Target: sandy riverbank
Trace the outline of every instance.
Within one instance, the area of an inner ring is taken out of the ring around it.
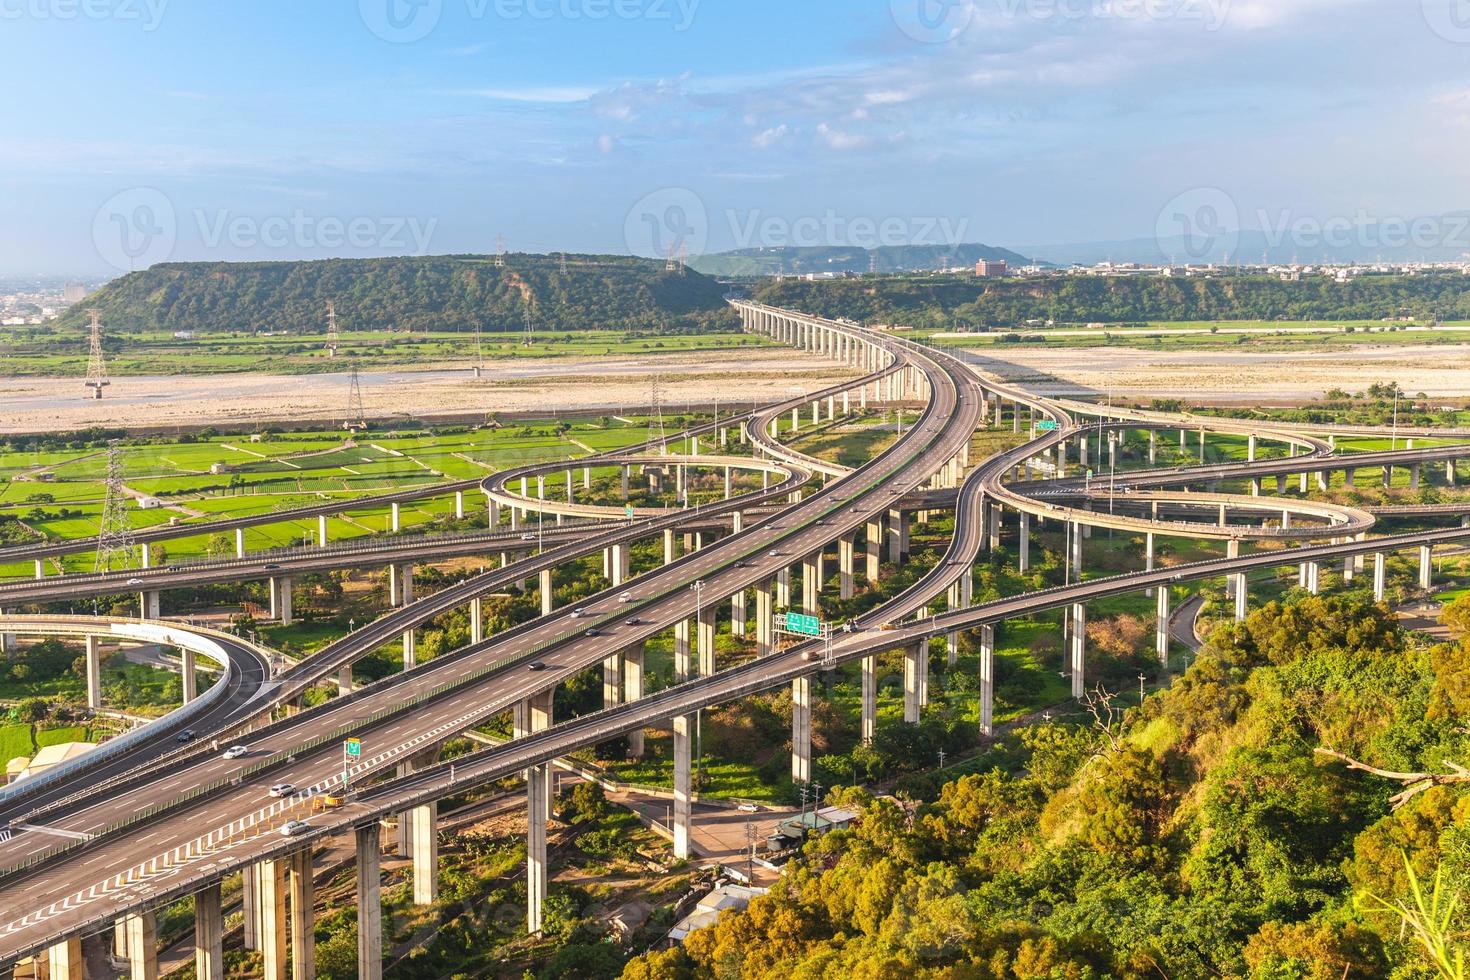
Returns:
[[[789,397],[795,390],[812,390],[851,376],[849,368],[831,361],[777,351],[723,355],[697,354],[636,358],[487,361],[479,381],[461,365],[384,370],[359,376],[364,412],[370,418],[484,415],[488,413],[623,411],[642,412],[650,402],[650,376],[655,370],[662,378],[663,401],[668,412],[677,413],[690,404],[770,402]],[[115,378],[100,401],[86,399],[79,379],[0,378],[0,433],[68,431],[99,425],[150,429],[247,426],[270,421],[339,423],[347,417],[350,383],[346,373],[302,376],[246,374]]]
[[[1088,397],[1109,393],[1131,400],[1150,398],[1179,398],[1190,402],[1222,405],[1285,404],[1309,401],[1336,387],[1356,393],[1377,382],[1397,382],[1405,391],[1456,402],[1470,397],[1470,345],[1428,347],[1411,345],[1311,352],[1196,351],[1190,352],[1155,352],[1127,348],[1043,349],[1014,349],[995,355],[973,354],[970,359],[987,370],[1045,395]]]

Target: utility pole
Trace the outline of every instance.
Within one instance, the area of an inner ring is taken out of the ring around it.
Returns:
[[[106,372],[102,342],[102,330],[99,312],[95,309],[89,312],[91,317],[90,332],[90,346],[89,363],[85,386],[93,391],[93,399],[100,400],[103,396],[102,389],[110,384]]]
[[[94,571],[104,573],[112,570],[116,561],[123,568],[132,568],[134,561],[134,548],[123,482],[123,459],[119,440],[111,440],[108,445],[104,508],[100,526]]]

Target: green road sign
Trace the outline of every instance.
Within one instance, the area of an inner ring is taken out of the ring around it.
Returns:
[[[1058,426],[1057,422],[1053,420],[1042,420],[1037,423],[1037,431],[1044,431],[1048,432],[1057,430]]]
[[[350,757],[360,757],[361,753],[361,741],[356,738],[349,738],[345,744],[346,754]]]
[[[786,613],[786,627],[788,631],[804,635],[815,636],[821,636],[821,625],[818,617],[795,613]]]

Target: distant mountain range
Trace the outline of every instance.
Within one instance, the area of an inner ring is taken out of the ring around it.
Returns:
[[[858,247],[820,246],[765,248],[750,248],[702,256],[690,260],[690,266],[705,275],[729,277],[842,273],[862,274],[872,271],[883,273],[911,272],[973,266],[982,259],[1006,261],[1014,267],[1028,265],[1031,260],[1019,253],[1008,249],[981,244],[962,244],[956,246],[934,245],[889,246],[867,249]]]
[[[467,255],[312,261],[224,263],[165,263],[116,279],[68,310],[57,326],[80,328],[97,309],[110,333],[147,330],[325,332],[327,303],[333,303],[343,329],[484,330],[489,332],[522,330],[528,320],[539,328],[641,330],[674,332],[731,326],[739,323],[723,299],[724,286],[694,271],[667,272],[663,262],[620,256],[572,255],[561,257],[511,254],[500,268],[493,256]]]

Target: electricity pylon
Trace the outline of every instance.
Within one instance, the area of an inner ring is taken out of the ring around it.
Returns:
[[[102,389],[111,383],[107,378],[102,343],[102,331],[99,312],[92,309],[91,314],[89,363],[85,386],[93,391],[93,398],[99,400],[103,397]]]
[[[120,561],[120,568],[132,568],[134,563],[134,547],[127,509],[127,497],[124,490],[122,455],[119,441],[113,439],[108,445],[104,508],[100,524],[94,571],[109,572]]]

